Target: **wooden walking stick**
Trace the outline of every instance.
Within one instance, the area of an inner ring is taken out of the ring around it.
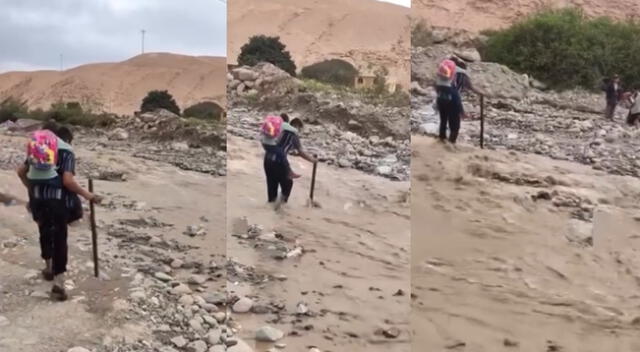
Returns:
[[[481,149],[484,149],[484,95],[480,95],[480,105],[481,103],[480,110],[480,145]]]
[[[317,161],[313,163],[312,177],[310,191],[310,199],[312,206],[313,204],[314,193],[315,185],[316,174],[317,166]]]
[[[96,227],[95,214],[94,202],[90,200],[90,221],[92,236],[93,259],[94,265],[94,274],[96,278],[99,277],[98,249],[97,236],[97,231]],[[94,190],[93,185],[93,180],[89,178],[89,190],[92,194]]]

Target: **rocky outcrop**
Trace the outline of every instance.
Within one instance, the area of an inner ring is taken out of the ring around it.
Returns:
[[[487,97],[498,98],[523,99],[530,92],[533,83],[539,86],[541,83],[531,79],[525,75],[519,74],[511,70],[506,66],[494,63],[476,61],[468,63],[468,72],[475,87],[484,92]],[[455,55],[464,59],[480,59],[480,55],[473,49],[465,49],[461,50],[449,45],[436,45],[436,46],[425,48],[416,48],[412,49],[412,80],[416,82],[422,87],[426,87],[435,84],[436,72],[436,68],[441,61]]]
[[[244,66],[234,69],[227,75],[227,92],[231,102],[235,101],[238,97],[255,96],[259,94],[263,96],[282,96],[297,92],[301,85],[301,82],[274,65],[269,63],[264,62],[252,67]]]

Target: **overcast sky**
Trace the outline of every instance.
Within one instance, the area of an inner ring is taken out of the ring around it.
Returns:
[[[0,72],[15,70],[59,69],[61,53],[65,68],[93,62],[108,62],[125,60],[141,52],[141,29],[146,29],[145,52],[169,52],[181,54],[222,56],[226,55],[226,5],[224,0],[44,0],[0,0]]]
[[[387,2],[403,6],[407,7],[411,7],[411,0],[377,0],[380,1]]]

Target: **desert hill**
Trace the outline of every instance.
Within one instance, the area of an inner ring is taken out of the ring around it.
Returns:
[[[640,3],[636,0],[461,0],[453,1],[431,0],[412,0],[412,16],[424,19],[432,26],[462,29],[475,32],[487,29],[498,29],[510,25],[523,16],[527,15],[545,8],[580,7],[590,16],[601,16],[605,15],[617,19],[623,19],[631,17],[640,17]]]
[[[76,101],[81,103],[84,108],[121,114],[130,114],[139,109],[141,101],[148,91],[156,89],[168,90],[183,109],[194,103],[209,100],[225,105],[225,85],[226,59],[222,57],[198,57],[164,53],[148,53],[137,56],[125,61],[114,63],[99,63],[83,65],[64,71],[8,72],[0,75],[0,99],[11,97],[27,101],[30,108],[47,108],[53,103],[60,101]]]
[[[389,71],[389,81],[407,88],[409,84],[410,66],[410,23],[409,19],[410,9],[392,4],[369,0],[280,0],[268,1],[236,0],[228,5],[228,57],[231,64],[235,63],[242,47],[251,36],[259,34],[278,35],[291,53],[299,69],[310,64],[330,58],[340,58],[350,62],[365,73],[373,67],[385,66]]]

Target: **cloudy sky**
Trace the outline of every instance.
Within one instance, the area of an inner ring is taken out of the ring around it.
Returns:
[[[61,53],[65,68],[93,62],[122,61],[138,54],[141,50],[141,29],[146,29],[145,52],[169,52],[182,54],[224,56],[226,52],[226,5],[224,0],[185,0],[181,1],[161,0],[0,0],[0,72],[15,70],[59,69]]]

